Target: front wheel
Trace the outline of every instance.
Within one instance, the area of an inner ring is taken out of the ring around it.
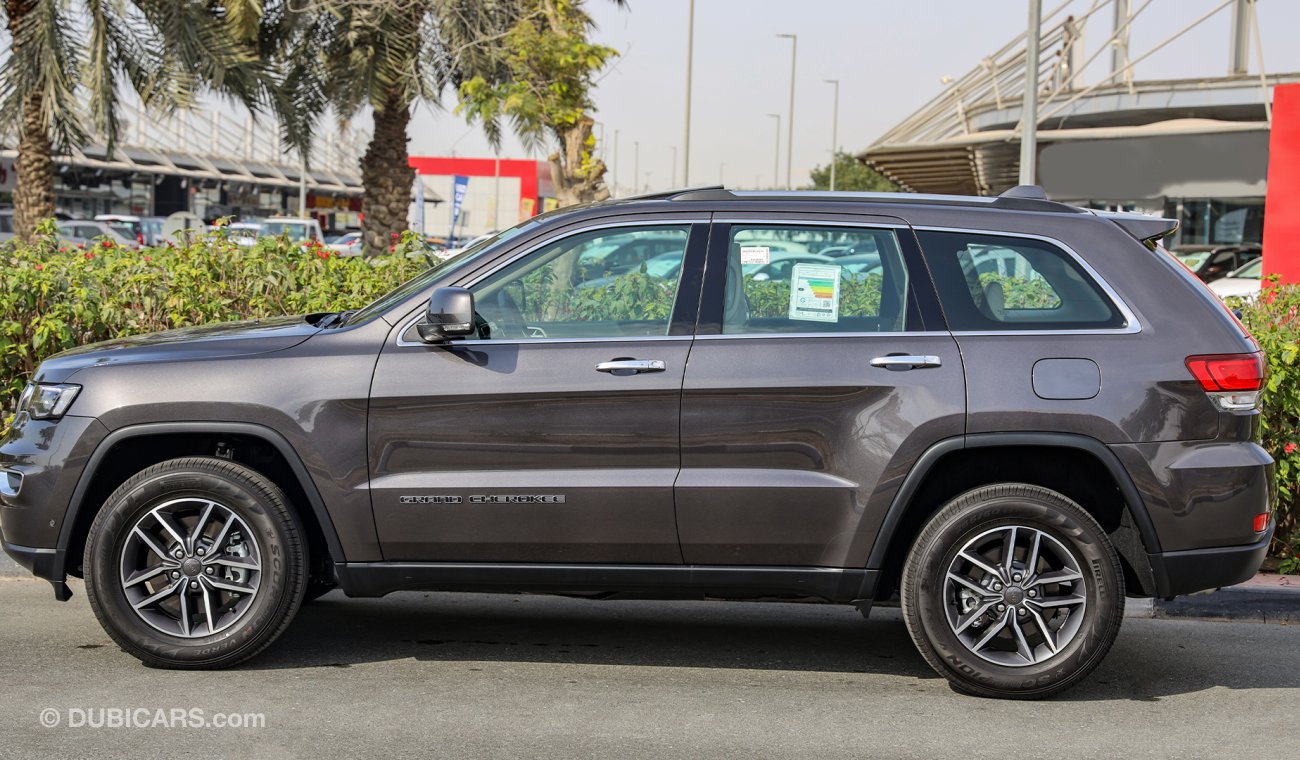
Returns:
[[[954,498],[931,519],[913,545],[902,574],[901,600],[904,618],[911,637],[928,663],[958,689],[974,695],[1007,698],[1041,698],[1058,692],[1081,680],[1101,662],[1118,633],[1124,606],[1123,575],[1115,549],[1100,526],[1085,510],[1059,493],[1038,486],[1010,483],[981,487]]]
[[[227,667],[248,659],[269,645],[287,627],[303,600],[307,579],[307,557],[301,527],[280,490],[259,473],[241,465],[216,458],[192,457],[161,462],[131,477],[110,496],[90,528],[84,560],[88,601],[102,626],[123,649],[148,665],[167,668],[208,669]]]

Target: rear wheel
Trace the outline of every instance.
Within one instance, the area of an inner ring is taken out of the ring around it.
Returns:
[[[305,595],[307,558],[300,526],[279,489],[256,471],[222,459],[194,457],[162,462],[133,476],[112,494],[90,528],[84,561],[88,599],[102,626],[122,648],[150,666],[203,669],[229,667],[262,651],[287,627]]]
[[[1055,491],[1024,484],[997,484],[976,489],[951,500],[927,524],[912,547],[902,575],[902,607],[908,631],[927,662],[958,689],[976,695],[1009,698],[1038,698],[1051,695],[1081,680],[1100,663],[1116,637],[1122,619],[1124,600],[1123,576],[1115,550],[1098,523],[1079,506]]]

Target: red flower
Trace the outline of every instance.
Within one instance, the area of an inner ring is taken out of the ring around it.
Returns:
[[[393,239],[397,239],[400,237],[400,233],[390,233],[390,238]]]
[[[95,258],[95,254],[91,252],[87,251],[84,255],[87,260],[91,260],[91,259]]]
[[[60,253],[65,252],[68,250],[66,246],[58,248]]]
[[[390,253],[393,252],[395,252],[395,245],[390,245]]]
[[[106,249],[114,247],[112,241],[108,240],[104,240],[102,243],[102,247]]]
[[[41,264],[36,264],[35,266],[35,270],[39,271],[43,269],[43,265]]]
[[[147,256],[144,256],[142,261],[149,262],[151,261],[151,257]]]
[[[84,251],[85,245],[81,243],[77,243],[76,245],[78,249],[83,249]]]
[[[1293,442],[1285,444],[1284,451],[1287,455],[1295,452],[1297,448],[1297,444]]]

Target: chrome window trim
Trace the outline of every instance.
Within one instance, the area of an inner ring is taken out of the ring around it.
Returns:
[[[826,220],[802,217],[784,220],[776,220],[766,216],[750,218],[732,216],[738,212],[732,211],[727,215],[719,215],[714,218],[713,223],[791,227],[818,227],[833,226],[869,229],[888,229],[892,230],[913,229],[910,225],[903,222],[890,222]],[[899,219],[894,216],[864,213],[860,216],[882,219]],[[805,211],[792,213],[815,214],[826,213],[838,216],[850,215],[842,212],[817,212]],[[758,214],[769,214],[772,212],[754,212]]]
[[[471,288],[523,258],[544,247],[577,235],[604,229],[644,226],[664,226],[710,224],[710,218],[683,219],[673,218],[599,223],[565,231],[530,245],[462,285],[457,287]],[[415,314],[407,319],[397,331],[395,345],[399,346],[494,345],[574,342],[618,342],[671,339],[692,339],[694,336],[622,336],[579,338],[545,338],[494,340],[475,339],[454,341],[446,344],[431,344],[420,341],[411,341],[403,338],[424,315],[417,309]],[[688,230],[687,246],[691,232]]]
[[[915,231],[962,233],[995,237],[1010,237],[1037,240],[1056,246],[1067,254],[1098,286],[1125,320],[1125,326],[1114,328],[1045,329],[1003,330],[954,330],[950,333],[955,337],[1072,335],[1101,335],[1134,334],[1142,332],[1142,325],[1128,305],[1099,273],[1071,247],[1059,239],[1033,233],[1011,232],[997,230],[934,226],[912,226]],[[922,246],[922,255],[926,255]]]
[[[504,339],[499,340],[489,339],[468,339],[460,340],[454,339],[445,343],[429,343],[406,340],[402,337],[414,323],[410,324],[399,336],[396,345],[401,346],[442,347],[475,346],[590,343],[617,343],[655,341],[693,341],[696,337],[689,335],[671,336],[627,336],[605,337]]]
[[[896,331],[892,332],[849,332],[763,333],[744,333],[695,335],[696,340],[770,339],[778,338],[797,339],[820,338],[878,338],[893,337],[903,339],[923,337],[927,338],[940,337],[948,338],[952,335],[946,331],[917,331],[913,332]]]

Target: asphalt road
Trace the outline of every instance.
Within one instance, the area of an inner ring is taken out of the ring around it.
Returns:
[[[336,592],[306,607],[284,638],[257,659],[233,671],[190,673],[146,669],[114,646],[94,620],[79,582],[72,602],[57,604],[45,582],[0,578],[0,757],[359,757],[363,756],[620,758],[649,757],[1152,757],[1272,756],[1300,736],[1300,626],[1129,618],[1110,657],[1086,683],[1052,700],[1031,703],[982,700],[955,694],[916,654],[895,609],[878,610],[866,622],[851,608],[818,605],[698,602],[589,601],[530,596],[404,593],[377,600],[348,600]],[[261,713],[264,728],[87,727],[98,708],[131,708],[134,723],[149,723],[154,710],[201,709],[205,721],[220,713]],[[56,711],[61,725],[49,729],[40,722],[45,707]]]

